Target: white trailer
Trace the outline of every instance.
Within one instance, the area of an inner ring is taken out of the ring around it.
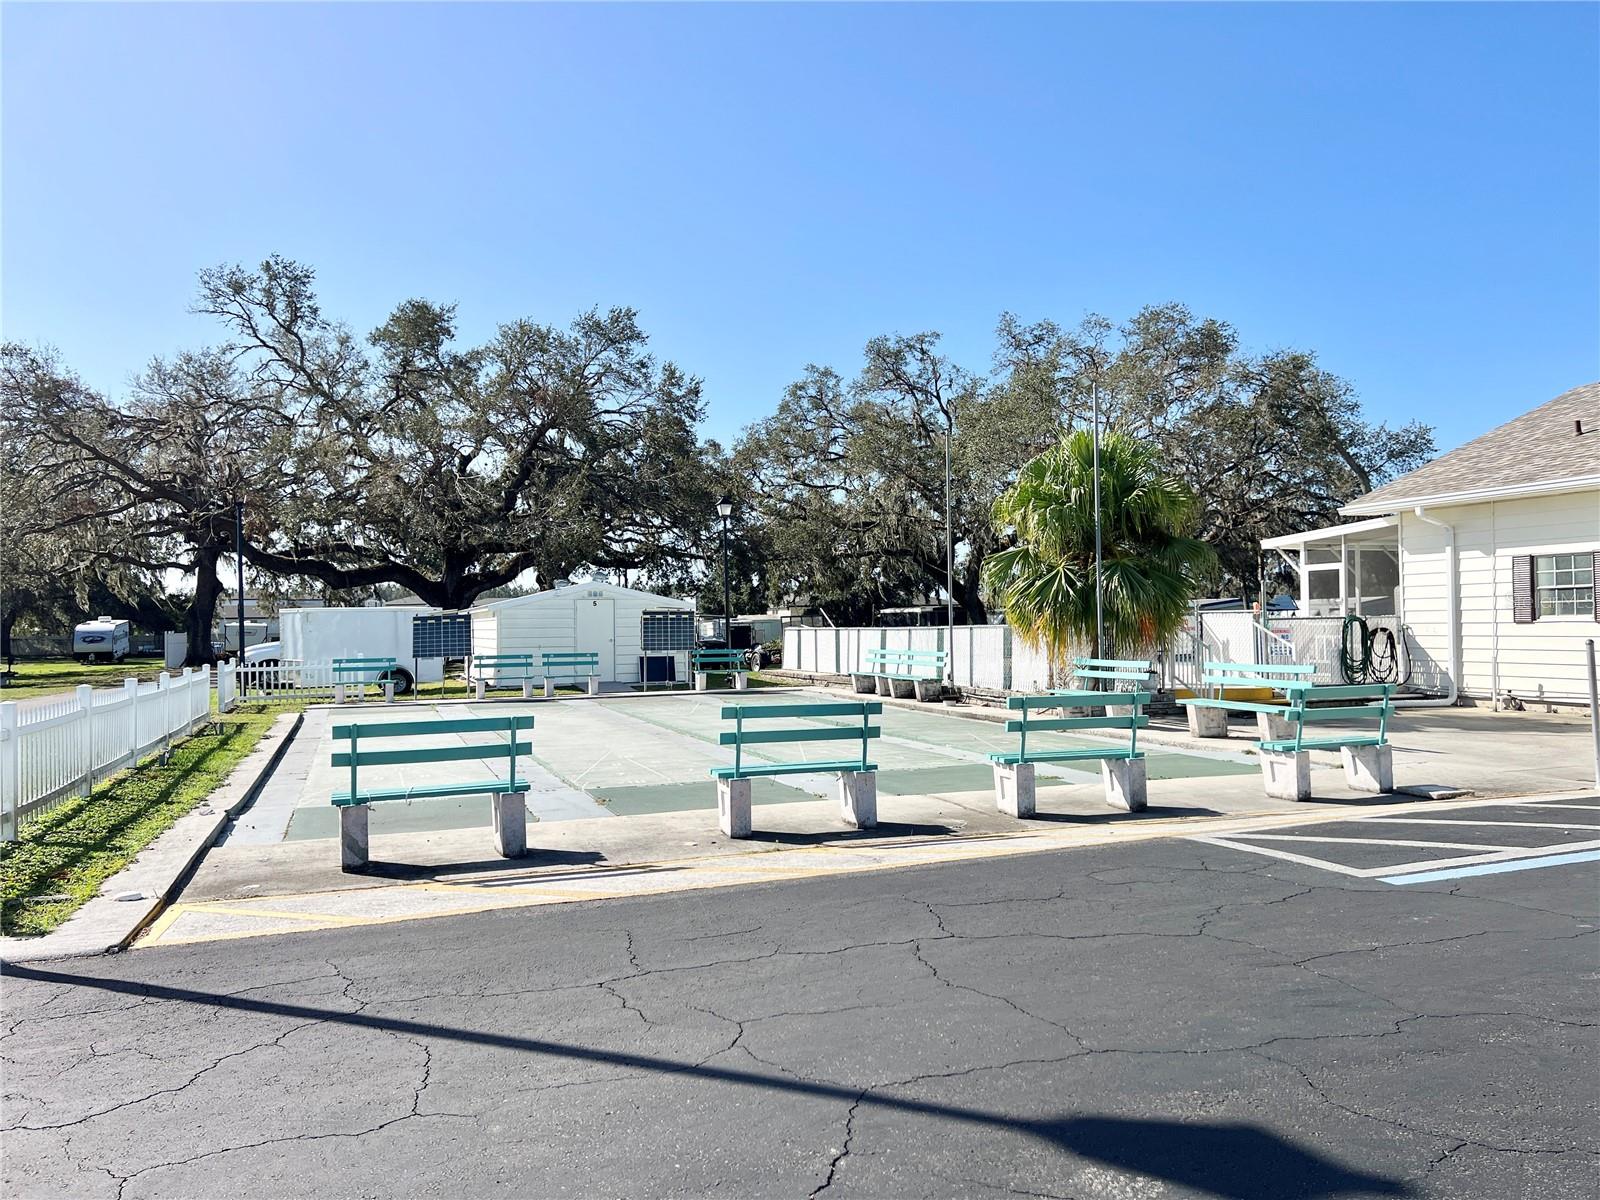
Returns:
[[[603,681],[637,685],[646,675],[651,682],[684,681],[690,677],[688,656],[694,641],[694,601],[628,588],[606,582],[588,582],[482,603],[472,608],[472,644],[475,655],[532,654],[537,673],[543,652],[594,652],[598,657],[598,678]]]
[[[131,627],[129,621],[103,615],[79,624],[74,628],[72,650],[73,656],[81,662],[119,662],[129,654],[131,641]]]
[[[413,654],[412,626],[415,616],[436,613],[441,610],[423,606],[288,609],[280,613],[280,661],[285,664],[318,665],[331,663],[335,658],[392,657],[399,663],[397,692],[409,691],[412,682],[438,682],[444,678],[444,658],[416,658]]]

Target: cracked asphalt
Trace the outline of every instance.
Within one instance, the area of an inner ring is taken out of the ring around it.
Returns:
[[[113,957],[9,968],[4,984],[3,1193],[23,1198],[557,1196],[1238,1198],[1447,1197],[1456,1200],[1593,1196],[1600,1171],[1600,1045],[1596,1015],[1598,874],[1590,863],[1401,888],[1190,841],[1173,840],[853,875],[138,951]]]

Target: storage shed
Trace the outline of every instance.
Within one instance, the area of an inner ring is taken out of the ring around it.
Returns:
[[[478,604],[471,611],[474,655],[532,654],[536,672],[542,653],[595,651],[599,656],[600,681],[637,685],[648,674],[651,683],[689,678],[688,657],[695,640],[694,602],[603,582],[588,582]]]

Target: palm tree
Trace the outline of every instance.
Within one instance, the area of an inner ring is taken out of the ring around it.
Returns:
[[[1028,462],[993,507],[995,524],[1014,544],[990,556],[983,566],[984,589],[1025,643],[1047,654],[1053,677],[1075,645],[1093,644],[1096,636],[1093,446],[1089,432],[1079,430]],[[1184,483],[1162,473],[1151,447],[1122,432],[1113,431],[1102,437],[1100,458],[1106,653],[1143,651],[1164,643],[1183,626],[1197,579],[1217,564],[1213,550],[1189,534],[1200,516],[1200,501]]]

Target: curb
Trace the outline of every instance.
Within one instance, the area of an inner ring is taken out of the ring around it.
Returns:
[[[142,850],[123,869],[102,884],[100,891],[55,931],[38,938],[0,937],[0,964],[89,956],[121,951],[131,944],[179,894],[196,867],[235,815],[254,801],[302,726],[303,713],[282,713],[251,752],[212,794]],[[125,892],[143,893],[139,901],[119,901],[112,897]]]

